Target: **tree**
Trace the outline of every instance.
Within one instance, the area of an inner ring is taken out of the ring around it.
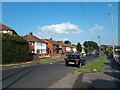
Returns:
[[[72,43],[68,40],[67,40],[63,43],[67,44],[71,44]]]
[[[87,55],[88,53],[88,48],[85,47],[84,50]]]
[[[78,53],[82,52],[82,48],[80,43],[78,41],[77,48]]]
[[[84,47],[88,49],[88,52],[90,52],[94,50],[98,50],[99,48],[98,44],[96,42],[92,41],[86,41],[83,43]]]

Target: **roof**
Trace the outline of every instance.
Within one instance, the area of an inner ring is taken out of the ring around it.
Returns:
[[[115,46],[115,48],[119,48],[120,50],[120,46]]]
[[[43,39],[46,43],[57,44],[57,42],[53,40],[49,39]]]
[[[62,46],[67,47],[67,44],[63,43],[65,42],[60,42],[60,43]]]
[[[67,47],[69,47],[73,48],[75,46],[70,45],[72,44],[67,44]]]
[[[66,44],[62,41],[60,42],[59,43],[59,44],[65,47],[72,47],[72,48],[76,46],[71,44]]]
[[[33,35],[31,34],[33,33],[30,33],[24,36],[24,37],[27,41],[31,41],[36,42],[47,43],[41,39],[40,39],[37,37]]]
[[[15,31],[13,29],[5,25],[0,23],[0,30],[12,30]]]

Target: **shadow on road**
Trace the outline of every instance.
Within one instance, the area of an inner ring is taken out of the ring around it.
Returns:
[[[82,80],[85,73],[81,73],[76,80],[73,86],[73,89],[71,90],[74,90],[78,88],[82,89],[83,90],[99,90],[107,88],[105,89],[112,89],[110,88],[116,89],[120,87],[116,87],[115,84],[115,83],[119,83],[117,81],[113,81],[115,82],[108,80],[99,79],[88,81],[84,82],[86,81],[82,82],[84,81]]]
[[[2,87],[3,87],[3,90],[5,90],[18,81],[19,80],[34,70],[34,69],[38,68],[39,65],[36,65],[32,67],[30,67],[20,70],[18,73],[15,73],[15,74],[11,75],[3,79],[2,81],[3,83]],[[23,71],[27,70],[26,73],[23,74],[9,84],[9,85],[6,86],[5,82],[4,81],[10,78],[14,78],[14,75],[21,73]],[[28,69],[28,70],[27,69]]]

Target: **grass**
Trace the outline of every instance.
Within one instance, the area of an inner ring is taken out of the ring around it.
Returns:
[[[97,59],[90,63],[86,65],[81,67],[82,68],[77,68],[76,71],[81,72],[103,72],[104,70],[104,64],[106,60],[107,60],[105,55],[103,53],[100,55],[101,56],[97,58]]]
[[[38,63],[44,64],[48,64],[52,62],[52,60],[48,59],[42,59],[38,60]]]
[[[65,60],[57,56],[53,56],[52,58],[48,58],[40,59],[39,58],[38,63],[44,64],[48,64],[53,62],[51,61],[60,61]]]
[[[65,59],[58,57],[60,56],[52,56],[51,60],[52,59],[54,61],[60,61]]]

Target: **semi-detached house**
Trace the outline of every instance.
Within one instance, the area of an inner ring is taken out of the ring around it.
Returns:
[[[18,35],[15,30],[5,25],[0,23],[0,33],[12,35]]]
[[[47,44],[47,54],[51,55],[56,54],[57,54],[57,50],[56,52],[57,46],[56,41],[52,40],[52,38],[48,39],[41,39],[45,41],[44,42],[48,43]]]
[[[39,37],[34,36],[32,32],[30,32],[30,33],[24,36],[24,37],[29,43],[30,51],[35,54],[47,54],[46,49],[46,42],[45,42],[41,39],[37,38]]]

